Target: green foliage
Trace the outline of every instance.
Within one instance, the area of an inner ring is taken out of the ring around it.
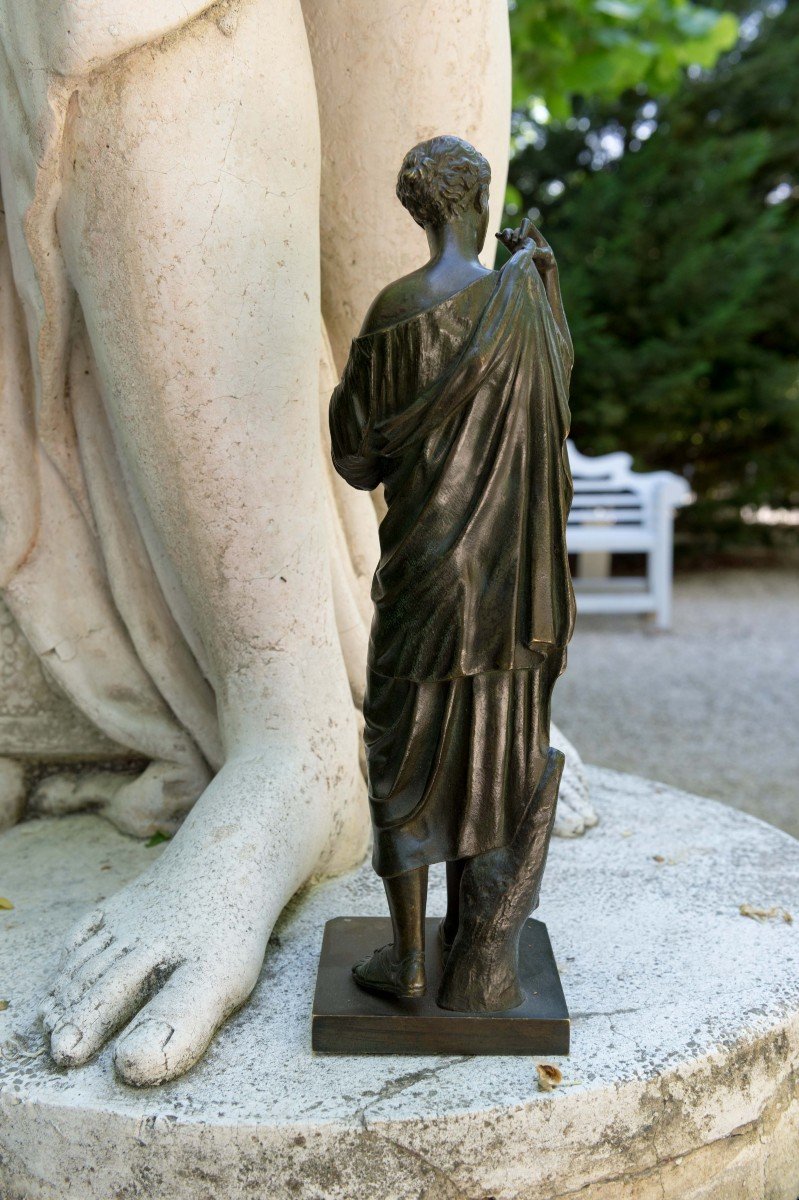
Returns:
[[[171,835],[167,835],[160,831],[157,831],[146,841],[145,846],[148,848],[153,848],[158,846],[171,840]]]
[[[799,4],[775,18],[764,18],[761,34],[707,77],[686,81],[679,94],[661,106],[629,94],[613,106],[585,108],[579,118],[547,133],[544,145],[529,145],[512,162],[511,181],[522,207],[538,213],[559,260],[563,292],[578,355],[572,388],[575,439],[583,452],[632,451],[640,466],[674,469],[689,476],[700,501],[680,519],[712,550],[752,534],[738,516],[743,505],[799,506],[799,160],[799,108]],[[603,163],[608,146],[618,157]]]
[[[682,67],[693,64],[710,67],[721,52],[733,46],[737,35],[737,22],[733,16],[683,0],[516,0],[511,6],[515,101],[526,105],[532,96],[539,97],[557,119],[569,116],[573,95],[604,99],[614,98],[639,83],[660,94],[668,91],[679,82]]]

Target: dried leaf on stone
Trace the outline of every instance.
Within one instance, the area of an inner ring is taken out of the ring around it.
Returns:
[[[537,1064],[536,1069],[538,1077],[538,1085],[540,1090],[546,1091],[550,1091],[562,1083],[563,1079],[562,1073],[558,1067],[552,1064],[544,1063],[542,1064]]]
[[[10,910],[14,909],[14,904],[8,899],[4,897],[0,896],[0,910]]]
[[[762,923],[768,920],[776,920],[780,919],[787,924],[792,924],[794,919],[792,914],[787,910],[780,906],[774,906],[767,909],[744,903],[739,906],[739,911],[741,915],[748,917]]]
[[[0,1012],[8,1010],[10,1006],[10,1002],[7,1000],[0,1000]]]

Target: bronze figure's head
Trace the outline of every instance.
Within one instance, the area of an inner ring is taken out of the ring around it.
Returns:
[[[399,172],[396,190],[398,198],[416,222],[425,229],[435,229],[455,222],[473,225],[478,237],[478,250],[482,249],[488,228],[489,210],[488,202],[491,173],[489,163],[471,144],[456,136],[442,135],[419,143],[406,154]]]

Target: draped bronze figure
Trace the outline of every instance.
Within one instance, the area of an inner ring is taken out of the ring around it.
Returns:
[[[364,713],[375,871],[384,879],[395,939],[353,967],[354,978],[363,988],[400,997],[423,996],[426,987],[424,925],[428,866],[447,863],[448,909],[438,934],[446,964],[437,1002],[443,1008],[476,1012],[508,1010],[521,1002],[517,949],[520,932],[537,898],[555,811],[563,755],[549,747],[550,700],[554,684],[563,669],[575,613],[565,538],[572,489],[566,447],[569,425],[568,384],[573,355],[552,251],[531,221],[497,235],[512,255],[501,271],[489,271],[478,262],[488,227],[489,164],[471,145],[456,137],[441,135],[410,150],[398,175],[397,196],[428,237],[432,257],[425,266],[385,288],[368,313],[329,408],[336,471],[357,489],[384,486],[387,512],[380,526],[381,555],[371,590],[374,604]]]

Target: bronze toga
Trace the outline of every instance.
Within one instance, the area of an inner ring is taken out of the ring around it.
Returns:
[[[554,317],[530,247],[516,253],[500,272],[485,276],[448,299],[403,322],[355,339],[341,383],[331,398],[330,417],[334,466],[351,485],[368,490],[383,482],[388,510],[380,526],[381,557],[371,589],[374,603],[364,715],[376,873],[387,878],[426,864],[465,858],[509,844],[533,795],[547,755],[551,691],[565,664],[565,648],[573,629],[574,603],[566,547],[566,522],[573,492],[566,448],[571,350]]]

